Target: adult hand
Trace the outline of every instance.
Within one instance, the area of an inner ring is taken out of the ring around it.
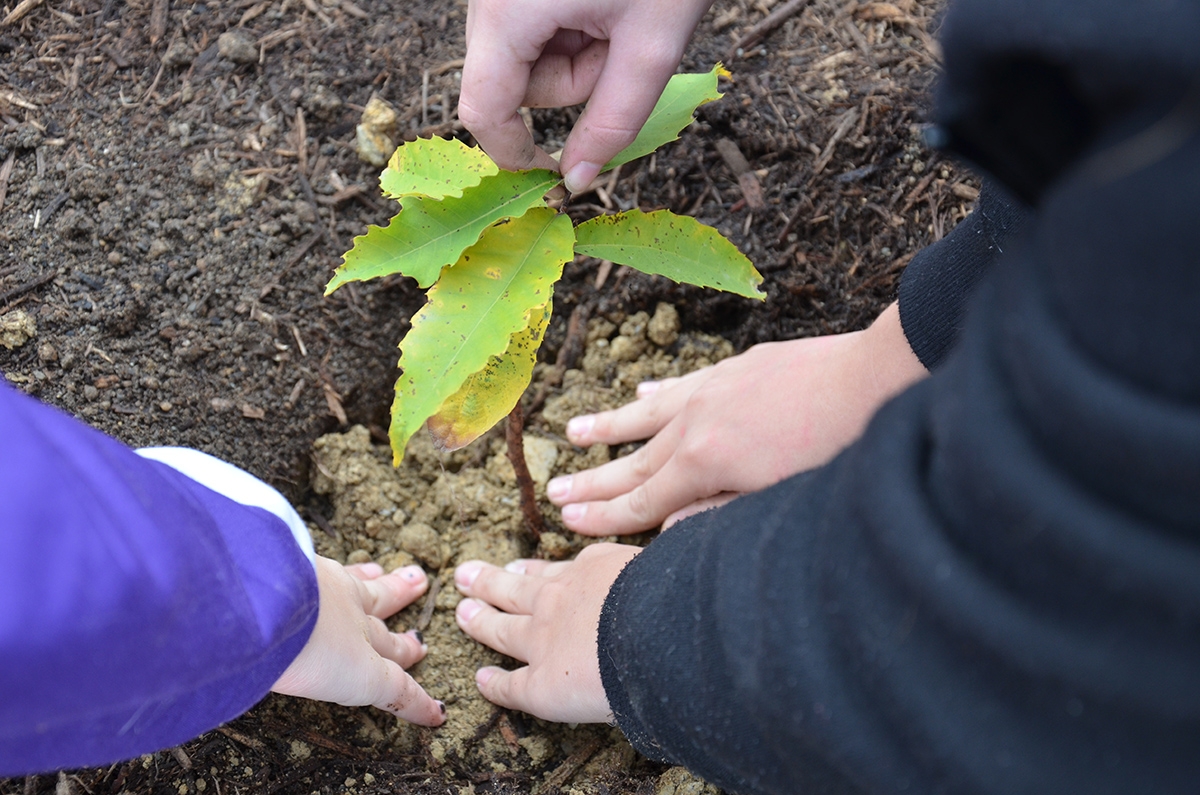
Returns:
[[[584,191],[605,163],[633,141],[678,65],[687,42],[712,0],[469,0],[466,27],[466,49],[458,117],[497,164],[506,169],[561,168],[568,191]],[[589,103],[567,140],[559,163],[537,148],[519,113],[519,107],[554,107],[585,102]]]
[[[654,437],[633,454],[596,468],[551,480],[546,490],[550,500],[561,507],[565,526],[585,535],[627,534],[674,522],[690,514],[722,504],[741,493],[762,489],[798,472],[821,465],[858,437],[878,407],[928,373],[910,349],[900,323],[898,306],[894,303],[866,331],[758,345],[742,354],[682,377],[639,386],[639,400],[616,410],[570,420],[566,434],[575,445],[614,444]]]
[[[638,547],[614,544],[596,544],[586,547],[574,561],[553,563],[542,560],[517,560],[502,569],[475,560],[461,564],[455,572],[456,587],[469,598],[460,602],[455,613],[460,628],[474,639],[527,665],[510,672],[494,666],[478,670],[475,681],[483,695],[493,703],[547,720],[576,723],[609,722],[612,717],[599,672],[597,637],[601,609],[610,587],[629,560],[641,551]]]
[[[377,563],[349,566],[318,556],[315,562],[320,596],[319,618],[308,643],[272,688],[275,692],[352,706],[372,705],[418,725],[437,726],[445,722],[445,705],[429,697],[404,669],[423,659],[427,650],[418,632],[391,633],[382,621],[420,597],[428,588],[428,579],[419,566],[408,566],[385,575]]]

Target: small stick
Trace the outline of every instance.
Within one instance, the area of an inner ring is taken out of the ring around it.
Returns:
[[[437,578],[431,578],[430,587],[417,622],[415,628],[419,631],[424,632],[428,627],[432,619],[433,613],[436,607],[436,601],[441,588],[441,581]]]
[[[738,51],[755,45],[776,28],[780,26],[788,19],[798,13],[808,4],[811,0],[790,0],[754,26],[736,42],[727,57],[730,61],[738,56]]]
[[[22,0],[0,23],[0,27],[4,27],[14,23],[21,19],[31,11],[42,4],[43,0]]]
[[[47,283],[57,276],[58,271],[55,269],[48,273],[22,285],[20,285],[0,295],[0,307],[27,293],[38,288]]]
[[[533,482],[526,463],[523,447],[523,434],[524,418],[522,408],[519,401],[508,417],[506,437],[508,457],[515,471],[520,494],[520,503],[526,526],[535,542],[539,541],[545,529],[544,521],[536,502]]]
[[[4,164],[0,169],[0,212],[4,207],[9,181],[14,166],[15,158],[15,152],[10,152]]]
[[[169,0],[154,0],[151,13],[149,37],[152,47],[165,33],[167,25]]]

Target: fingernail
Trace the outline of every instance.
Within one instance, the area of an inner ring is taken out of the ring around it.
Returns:
[[[564,521],[570,523],[579,521],[584,517],[587,511],[587,505],[583,503],[568,504],[562,508],[562,517]]]
[[[455,572],[455,581],[457,586],[461,589],[469,589],[477,578],[483,567],[483,563],[476,561],[471,561],[458,566]]]
[[[644,381],[637,386],[636,394],[638,398],[645,398],[655,393],[660,388],[660,383],[656,381]]]
[[[383,568],[378,563],[372,562],[361,564],[361,571],[368,577],[373,578],[381,576],[384,572]]]
[[[567,434],[570,439],[585,438],[592,431],[595,421],[595,417],[591,415],[586,415],[573,418],[567,423]]]
[[[401,576],[405,580],[411,583],[416,583],[425,579],[426,575],[422,568],[418,565],[413,565],[404,567],[398,571]]]
[[[525,560],[514,560],[505,565],[505,570],[511,573],[522,574],[526,573],[527,566]]]
[[[420,630],[416,629],[412,629],[405,633],[414,637],[423,647],[425,644],[423,634]]]
[[[469,623],[482,609],[482,604],[474,599],[463,599],[456,608],[456,614],[460,622],[464,624]]]
[[[561,500],[567,498],[570,494],[573,477],[568,475],[551,479],[547,484],[547,497],[553,501]]]
[[[571,168],[564,177],[564,183],[568,191],[572,193],[579,193],[587,189],[600,172],[601,166],[597,164],[585,161],[581,161]]]
[[[476,681],[479,688],[484,688],[490,680],[496,673],[496,669],[488,667],[480,669],[476,672]]]

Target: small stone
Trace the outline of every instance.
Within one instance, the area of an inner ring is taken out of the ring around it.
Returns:
[[[444,559],[440,537],[434,529],[427,524],[413,521],[407,524],[400,531],[398,538],[398,546],[432,569],[440,569]]]
[[[682,767],[676,767],[668,770],[659,778],[655,788],[655,795],[721,795],[721,790],[713,785],[709,784]]]
[[[86,400],[93,400],[97,398],[99,394],[98,388],[91,384],[83,386],[83,395]]]
[[[234,401],[224,398],[214,398],[210,400],[210,405],[214,411],[222,412],[230,410],[235,406]]]
[[[363,774],[363,783],[366,785],[370,785],[374,783],[376,779],[374,775],[368,772]]]
[[[45,342],[39,345],[37,353],[40,360],[44,362],[53,362],[58,360],[59,356],[57,350],[54,345],[49,342]]]
[[[656,308],[655,313],[648,324],[647,335],[652,342],[660,347],[667,347],[671,345],[677,340],[681,324],[677,310],[673,305],[665,303],[659,303]]]
[[[238,64],[248,64],[257,62],[259,58],[259,48],[254,38],[246,31],[242,29],[233,29],[221,34],[218,39],[218,51],[220,56]]]
[[[0,316],[0,345],[9,350],[22,346],[37,335],[36,323],[33,317],[23,309],[18,309]]]
[[[538,485],[545,486],[549,479],[558,455],[558,448],[556,443],[549,439],[527,435],[523,438],[523,445],[527,468],[533,481]]]
[[[397,145],[399,115],[391,105],[377,95],[373,95],[365,107],[359,124],[356,129],[356,145],[358,154],[361,159],[377,167],[383,167],[387,164]]]
[[[171,42],[162,58],[162,63],[169,68],[178,68],[191,64],[194,58],[194,53],[191,46],[184,39],[180,38]]]
[[[174,405],[169,401],[164,401],[159,404],[159,409],[165,413],[171,411]]]

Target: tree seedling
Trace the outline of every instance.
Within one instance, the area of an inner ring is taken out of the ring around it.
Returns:
[[[426,423],[439,449],[457,450],[480,436],[514,409],[531,379],[537,353],[551,316],[553,286],[576,255],[592,256],[680,282],[713,287],[760,300],[766,296],[757,289],[763,279],[745,256],[716,230],[668,211],[631,211],[599,216],[574,226],[569,217],[546,206],[546,194],[561,183],[561,175],[547,170],[501,171],[482,151],[454,140],[416,139],[397,149],[379,180],[383,192],[400,203],[401,210],[386,227],[372,227],[356,240],[326,289],[327,296],[343,284],[401,272],[428,290],[426,305],[415,314],[402,344],[389,435],[397,466],[412,435]],[[605,171],[651,152],[677,137],[700,105],[718,99],[717,78],[729,75],[719,64],[709,73],[674,76],[637,139],[605,166]]]

